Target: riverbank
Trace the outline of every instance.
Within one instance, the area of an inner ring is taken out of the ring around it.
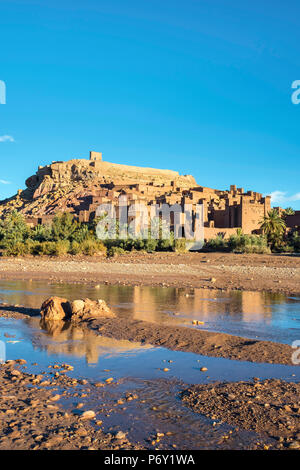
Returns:
[[[223,383],[215,383],[207,385],[196,385],[182,392],[182,399],[194,412],[203,414],[213,420],[225,422],[233,426],[265,434],[270,437],[277,439],[279,443],[278,448],[300,449],[300,384],[287,382],[273,379],[262,381],[258,379],[251,382]]]
[[[83,379],[76,379],[72,374],[72,367],[67,364],[50,363],[46,372],[28,373],[26,361],[21,359],[0,365],[1,394],[0,399],[0,450],[104,450],[175,449],[179,450],[194,449],[295,449],[299,448],[299,384],[278,380],[266,380],[261,382],[257,378],[253,382],[215,383],[189,386],[168,380],[145,382],[129,392],[123,390],[127,381],[99,382]],[[178,421],[182,427],[190,426],[192,418],[193,430],[178,429]],[[116,424],[107,429],[107,419]],[[191,435],[187,440],[182,433],[191,431]],[[128,418],[132,421],[130,426],[127,422]]]
[[[219,332],[212,332],[204,330],[198,324],[193,327],[175,326],[164,324],[163,328],[159,323],[117,317],[112,319],[108,318],[95,318],[91,315],[87,320],[80,322],[80,327],[92,331],[97,335],[118,340],[125,340],[131,342],[137,342],[157,347],[163,347],[175,351],[189,352],[206,356],[258,363],[293,365],[292,356],[295,350],[287,344],[251,339]],[[0,317],[7,318],[23,319],[40,315],[39,309],[32,309],[21,306],[2,304],[0,311]],[[60,330],[68,326],[68,322],[55,322],[55,329]],[[48,323],[49,332],[53,329],[53,323]],[[47,328],[46,322],[42,327]]]
[[[23,359],[0,364],[1,393],[0,398],[0,419],[1,423],[0,436],[0,450],[95,450],[99,449],[116,450],[122,449],[127,450],[141,449],[141,446],[131,444],[124,433],[120,431],[114,434],[104,433],[101,427],[102,422],[96,420],[97,414],[94,410],[87,410],[82,407],[78,407],[74,410],[64,408],[60,405],[60,401],[79,393],[86,397],[92,392],[91,388],[95,389],[95,385],[68,377],[65,373],[64,367],[56,367],[51,374],[28,374],[19,366],[27,363]]]
[[[162,286],[187,287],[226,290],[241,290],[274,292],[299,295],[300,291],[300,257],[288,255],[265,255],[221,253],[187,253],[183,254],[173,253],[149,253],[134,252],[112,258],[96,257],[74,257],[68,256],[64,258],[34,257],[24,258],[0,258],[0,279],[44,280],[68,282],[79,282],[94,285],[103,283],[108,284]]]

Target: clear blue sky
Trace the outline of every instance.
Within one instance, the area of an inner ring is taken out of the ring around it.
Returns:
[[[25,186],[24,179],[37,171],[37,166],[60,160],[87,156],[90,150],[102,151],[106,161],[174,169],[184,174],[193,174],[200,185],[226,189],[232,184],[264,193],[276,192],[283,208],[289,205],[300,209],[299,163],[300,149],[300,106],[291,103],[291,83],[300,78],[300,31],[299,24],[300,4],[298,0],[130,0],[37,0],[27,1],[1,0],[0,5],[0,77],[7,85],[7,104],[0,106],[0,198],[8,197]]]

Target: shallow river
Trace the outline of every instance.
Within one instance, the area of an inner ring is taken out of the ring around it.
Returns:
[[[201,328],[213,331],[224,332],[254,339],[259,339],[291,344],[295,340],[300,339],[300,298],[264,292],[244,292],[240,291],[224,292],[205,289],[185,289],[169,287],[148,287],[112,286],[102,285],[97,288],[78,284],[53,283],[22,281],[0,281],[0,301],[12,304],[20,304],[28,307],[39,308],[44,300],[51,295],[57,295],[72,300],[79,298],[104,299],[117,314],[136,319],[160,323],[181,324],[192,327],[192,320],[198,320],[204,322]]]
[[[67,363],[74,366],[74,372],[67,373],[77,378],[88,378],[95,382],[111,377],[120,384],[107,389],[105,399],[109,412],[103,414],[104,430],[121,429],[128,432],[130,440],[145,443],[151,434],[158,430],[162,432],[173,431],[172,439],[163,441],[165,446],[175,443],[180,448],[244,448],[257,440],[255,433],[233,432],[229,441],[220,443],[221,435],[232,429],[224,423],[213,428],[211,421],[188,410],[178,398],[178,394],[187,384],[213,381],[246,380],[254,377],[267,378],[273,377],[299,381],[299,367],[271,364],[261,364],[206,357],[190,353],[180,352],[97,336],[93,332],[72,326],[50,332],[41,329],[38,318],[19,320],[1,318],[0,323],[0,339],[5,345],[7,359],[23,358],[27,360],[27,371],[37,373],[41,371],[48,372],[48,364]],[[216,292],[200,289],[157,288],[145,287],[103,286],[96,288],[71,284],[49,284],[42,282],[14,281],[0,281],[0,301],[36,308],[50,295],[59,295],[69,299],[82,298],[103,298],[118,315],[160,323],[178,324],[193,327],[192,321],[196,319],[204,322],[201,328],[249,337],[289,343],[300,338],[300,299],[264,293],[246,292]],[[132,390],[138,391],[141,400],[129,404],[126,409],[113,412],[115,400],[122,394]],[[208,368],[207,372],[199,372],[202,365]],[[178,419],[182,425],[178,431]],[[87,406],[95,406],[94,402]]]

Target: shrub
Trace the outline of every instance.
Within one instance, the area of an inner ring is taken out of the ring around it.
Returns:
[[[203,249],[205,251],[229,251],[228,246],[228,242],[221,236],[219,235],[213,239],[209,240],[204,244]]]
[[[85,225],[79,224],[81,225],[77,225],[77,227],[75,231],[71,234],[71,240],[79,243],[83,243],[85,240],[92,239],[94,240],[95,239],[93,235],[91,234],[87,225]]]
[[[174,240],[172,239],[161,239],[157,241],[157,251],[172,251],[174,247]]]
[[[90,240],[85,240],[81,245],[81,247],[82,253],[88,256],[92,256],[97,253],[97,245],[96,241]]]
[[[54,250],[53,255],[58,256],[62,256],[67,254],[70,248],[70,242],[67,240],[60,240],[56,242],[53,245]]]
[[[123,248],[115,246],[110,247],[107,253],[109,257],[113,257],[117,255],[124,254],[125,252],[125,250]]]
[[[10,244],[10,242],[15,243],[19,242],[23,242],[29,237],[30,229],[26,224],[23,215],[14,210],[10,214],[5,217],[3,221],[0,221],[0,234],[1,246],[5,248],[7,245],[8,249],[14,248]]]
[[[106,254],[106,248],[103,243],[103,242],[99,240],[95,240],[87,239],[81,244],[81,249],[82,253],[88,256],[92,256],[99,253],[103,253]]]
[[[181,238],[179,239],[175,239],[174,247],[173,249],[174,251],[179,253],[183,253],[187,251],[186,246],[186,240],[185,238]]]
[[[157,240],[151,238],[147,238],[149,239],[145,240],[144,247],[145,245],[145,250],[149,253],[154,252],[156,250],[157,246]]]
[[[27,244],[23,242],[15,242],[11,243],[8,243],[4,250],[4,255],[7,256],[23,256],[29,254],[29,248]]]
[[[52,232],[51,227],[39,224],[31,230],[30,237],[32,240],[42,242],[46,241],[50,241],[52,237]]]
[[[73,215],[69,213],[62,213],[54,217],[51,228],[52,230],[52,239],[56,241],[63,240],[70,240],[74,234],[79,228],[79,224],[75,221]]]
[[[107,251],[107,249],[103,242],[99,240],[96,241],[97,249],[97,253],[101,253],[106,255]]]
[[[56,248],[57,242],[49,241],[48,242],[44,242],[42,245],[42,254],[50,256],[52,256],[56,255]]]
[[[81,253],[82,253],[82,249],[81,245],[77,241],[73,241],[71,244],[70,248],[69,253],[73,255],[77,255]]]

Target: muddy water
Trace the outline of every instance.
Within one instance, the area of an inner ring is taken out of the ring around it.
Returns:
[[[84,285],[58,283],[54,284],[43,282],[15,281],[0,281],[0,301],[15,304],[21,304],[28,307],[38,308],[48,295],[57,295],[71,299],[88,297],[94,299],[103,298],[118,315],[154,322],[192,326],[192,320],[198,320],[202,322],[201,328],[256,339],[267,340],[290,344],[294,341],[300,339],[300,298],[262,292],[244,292],[240,291],[226,292],[215,291],[206,289],[184,289],[178,288],[114,286],[101,285],[97,288]]]
[[[105,432],[126,431],[130,440],[148,447],[166,449],[176,445],[178,449],[210,449],[223,448],[228,449],[251,448],[259,439],[265,444],[271,442],[254,433],[234,429],[224,423],[216,422],[193,412],[183,405],[179,397],[180,392],[190,383],[206,383],[213,381],[247,380],[255,377],[265,378],[272,377],[281,378],[291,381],[299,380],[298,367],[272,364],[257,364],[218,358],[207,357],[189,353],[174,351],[96,336],[93,332],[73,326],[47,331],[40,327],[38,318],[21,320],[1,318],[0,323],[0,340],[4,342],[6,347],[6,359],[22,358],[27,360],[26,372],[51,374],[50,365],[68,363],[75,369],[67,374],[79,379],[86,378],[93,383],[112,377],[115,381],[112,385],[97,389],[99,392],[84,399],[79,394],[72,394],[60,403],[69,409],[75,408],[79,402],[84,402],[84,409],[94,409],[103,422]],[[129,393],[135,393],[139,398],[121,406],[117,402]],[[156,432],[172,434],[152,444]],[[204,366],[208,368],[206,372],[199,371]],[[224,434],[229,438],[223,439]]]
[[[290,381],[299,381],[299,367],[271,364],[258,364],[211,357],[153,347],[135,342],[122,341],[95,335],[92,331],[69,325],[47,331],[41,328],[38,317],[22,320],[1,318],[0,323],[0,339],[5,345],[7,359],[23,358],[27,360],[27,371],[32,373],[49,372],[48,365],[67,363],[73,365],[74,371],[67,373],[77,378],[87,378],[92,381],[103,381],[111,376],[115,379],[113,384],[100,389],[96,396],[92,395],[85,400],[85,409],[98,409],[106,431],[124,430],[132,442],[140,442],[150,448],[169,448],[174,445],[181,449],[249,448],[262,438],[254,433],[238,431],[223,423],[216,423],[187,409],[179,399],[179,394],[188,384],[215,381],[230,381],[247,380],[254,377],[267,378],[280,378]],[[288,343],[299,338],[300,299],[262,293],[241,292],[227,293],[197,289],[103,286],[96,288],[81,285],[49,284],[40,282],[0,281],[0,301],[37,308],[48,295],[58,295],[71,299],[83,297],[104,298],[118,315],[160,323],[181,324],[192,327],[192,321],[196,319],[204,322],[201,328]],[[139,398],[120,406],[116,401],[129,392],[135,392]],[[63,405],[71,408],[84,399],[75,395],[64,400]],[[165,437],[158,443],[150,444],[156,432],[166,433],[171,432],[171,436]],[[206,372],[199,371],[202,366],[208,368]],[[225,441],[223,435],[230,436]]]

